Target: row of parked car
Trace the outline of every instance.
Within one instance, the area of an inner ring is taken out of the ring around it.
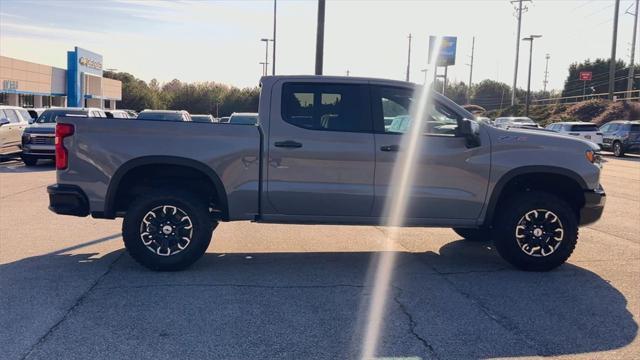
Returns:
[[[506,129],[513,128],[536,129],[555,132],[569,136],[578,137],[592,142],[598,145],[601,149],[612,151],[615,156],[620,157],[625,155],[625,153],[640,153],[640,121],[635,121],[619,120],[610,122],[600,127],[595,124],[587,122],[557,122],[548,125],[544,128],[528,117],[500,117],[492,121],[487,118],[482,118],[497,127]]]
[[[145,120],[160,121],[185,121],[211,123],[224,123],[253,125],[257,124],[258,117],[256,113],[234,113],[229,117],[217,119],[210,115],[192,115],[182,110],[145,110],[138,113],[132,110],[105,110],[97,108],[63,108],[29,109],[13,106],[0,106],[0,157],[13,156],[19,155],[27,166],[35,166],[40,159],[55,159],[55,125],[58,117],[84,117]]]

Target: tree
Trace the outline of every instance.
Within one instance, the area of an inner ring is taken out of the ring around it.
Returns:
[[[594,62],[588,59],[581,63],[574,63],[569,66],[568,73],[562,93],[562,97],[573,96],[581,96],[583,93],[583,86],[587,95],[594,93],[607,93],[609,89],[609,73],[610,59],[596,59]],[[623,91],[627,89],[628,74],[629,68],[623,60],[616,61],[615,82],[615,91]],[[581,71],[588,71],[592,72],[592,80],[584,82],[578,78]],[[640,79],[634,79],[634,89],[640,88]],[[640,69],[636,64],[635,71],[639,71]]]
[[[510,105],[511,88],[506,84],[486,79],[474,85],[470,103],[481,106],[487,110],[491,110],[505,107]]]

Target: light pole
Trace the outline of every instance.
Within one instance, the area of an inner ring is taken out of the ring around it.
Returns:
[[[324,37],[325,11],[325,0],[318,0],[317,22],[316,43],[316,48],[315,71],[315,75],[322,75],[323,71],[323,59]]]
[[[273,17],[273,32],[272,39],[273,43],[272,68],[272,75],[275,76],[276,62],[276,23],[277,15],[276,17],[277,11],[277,0],[274,0]]]
[[[268,54],[269,42],[272,41],[273,41],[273,39],[263,38],[259,40],[265,42],[265,67],[263,75],[266,76],[268,71],[268,63],[269,65],[268,58]]]
[[[529,116],[530,94],[531,73],[532,65],[532,59],[533,41],[534,39],[543,37],[541,36],[543,35],[531,35],[528,37],[526,37],[521,40],[525,41],[529,41],[530,43],[530,53],[529,62],[528,77],[526,97],[525,112],[525,116]]]
[[[427,78],[427,74],[429,69],[427,68],[419,70],[424,73],[424,83],[426,86]]]
[[[264,62],[260,62],[258,63],[262,65],[262,68],[263,76],[266,76],[267,69],[268,63]]]

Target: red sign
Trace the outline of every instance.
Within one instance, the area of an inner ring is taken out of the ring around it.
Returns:
[[[592,72],[590,71],[581,71],[579,74],[579,79],[583,81],[591,81],[592,79]]]

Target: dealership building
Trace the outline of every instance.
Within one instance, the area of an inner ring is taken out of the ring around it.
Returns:
[[[4,56],[0,56],[0,104],[35,108],[56,106],[81,107],[94,107],[108,109],[116,109],[116,101],[122,100],[122,85],[120,81],[103,77],[103,60],[102,56],[87,50],[75,47],[73,51],[67,51],[67,70]]]

